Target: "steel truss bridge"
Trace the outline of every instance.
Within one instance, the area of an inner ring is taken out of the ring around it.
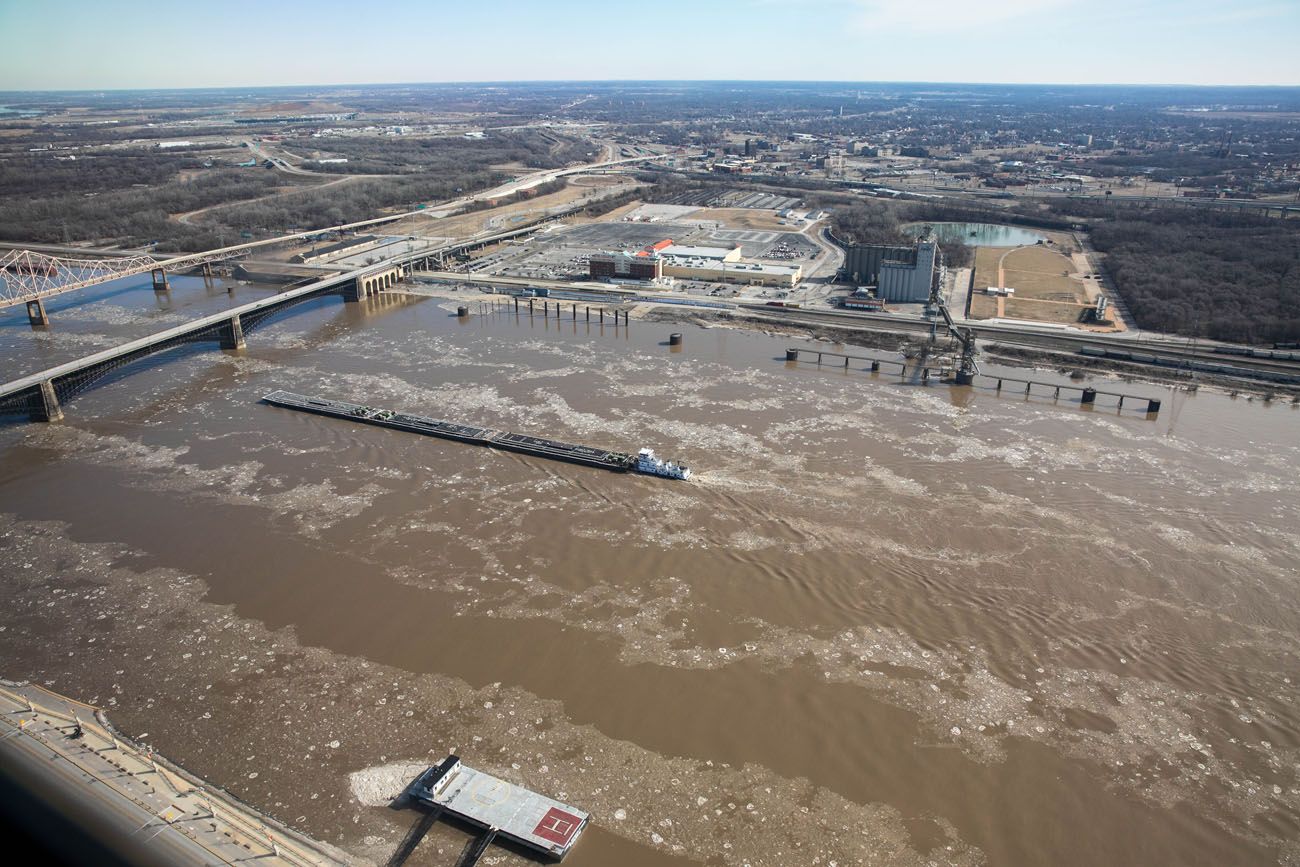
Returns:
[[[13,250],[0,257],[0,309],[41,300],[118,278],[144,273],[183,269],[239,256],[247,251],[228,248],[160,260],[145,255],[90,258],[49,255],[28,250]],[[155,275],[155,283],[161,282]]]

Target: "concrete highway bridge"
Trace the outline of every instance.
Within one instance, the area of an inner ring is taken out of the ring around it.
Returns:
[[[356,301],[389,288],[403,277],[401,265],[384,264],[328,277],[230,310],[200,318],[191,322],[12,381],[0,387],[0,415],[25,415],[32,420],[53,421],[62,418],[62,405],[111,373],[152,355],[191,343],[214,343],[223,349],[243,348],[247,334],[281,311],[324,295],[339,294],[347,301]]]
[[[63,417],[63,405],[113,372],[127,367],[145,358],[183,345],[211,343],[222,349],[239,349],[245,345],[246,335],[278,313],[321,296],[336,295],[351,303],[386,291],[407,277],[412,269],[428,270],[443,263],[448,256],[536,232],[542,223],[522,228],[496,233],[398,257],[359,269],[329,275],[275,295],[215,314],[0,385],[0,417],[24,416],[34,421],[54,421]]]

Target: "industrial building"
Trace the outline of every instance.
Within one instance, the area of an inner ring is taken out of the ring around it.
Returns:
[[[665,277],[790,289],[795,287],[802,278],[802,268],[798,265],[780,265],[741,259],[741,247],[728,248],[676,245],[668,238],[634,253],[606,252],[593,254],[587,263],[591,278],[607,280],[656,280]]]
[[[324,260],[329,260],[338,254],[345,251],[356,253],[379,245],[385,240],[381,237],[368,235],[358,235],[321,248],[313,248],[309,251],[297,254],[291,257],[290,261],[296,263],[309,263]]]
[[[589,275],[595,279],[652,281],[659,280],[664,276],[663,260],[655,251],[643,250],[635,254],[623,252],[603,252],[591,254],[588,264]]]
[[[671,245],[662,248],[660,254],[664,260],[663,272],[665,276],[713,282],[720,282],[792,289],[802,278],[802,267],[797,265],[779,265],[742,260],[740,248],[703,247]]]
[[[905,303],[924,302],[929,298],[932,285],[939,278],[940,256],[937,240],[932,235],[918,240],[914,246],[857,245],[846,249],[844,274],[856,284],[877,287],[876,296],[884,301]]]
[[[876,312],[885,312],[887,308],[883,299],[877,297],[874,290],[865,287],[861,287],[853,293],[841,299],[840,304],[844,308]]]

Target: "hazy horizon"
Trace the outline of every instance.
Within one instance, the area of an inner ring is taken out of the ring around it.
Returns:
[[[977,6],[954,0],[932,0],[922,8],[905,0],[724,0],[706,5],[664,0],[647,9],[581,0],[559,0],[543,5],[510,1],[472,6],[388,0],[362,8],[331,0],[270,5],[238,0],[215,7],[160,8],[140,0],[103,4],[79,0],[0,6],[0,20],[12,47],[0,60],[0,89],[4,92],[388,85],[426,83],[708,81],[1176,86],[1300,86],[1300,59],[1293,48],[1300,31],[1300,3],[1246,0],[1229,7],[1205,0],[996,0]]]
[[[181,92],[247,90],[252,91],[397,87],[543,85],[619,85],[644,84],[683,85],[781,85],[834,85],[860,87],[879,86],[974,87],[1140,89],[1173,89],[1238,91],[1261,90],[1291,91],[1300,90],[1300,84],[1201,84],[1185,82],[1047,82],[905,80],[768,79],[650,79],[538,79],[523,79],[297,82],[258,84],[219,84],[182,87],[171,86],[0,89],[0,95],[159,92]]]

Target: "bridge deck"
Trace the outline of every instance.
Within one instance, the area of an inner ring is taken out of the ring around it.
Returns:
[[[376,269],[367,268],[318,280],[310,284],[215,314],[208,315],[184,324],[131,341],[112,348],[23,377],[0,386],[0,398],[36,387],[42,383],[78,372],[152,346],[227,323],[235,316],[242,316],[268,308],[282,305],[287,301],[337,286]]]

